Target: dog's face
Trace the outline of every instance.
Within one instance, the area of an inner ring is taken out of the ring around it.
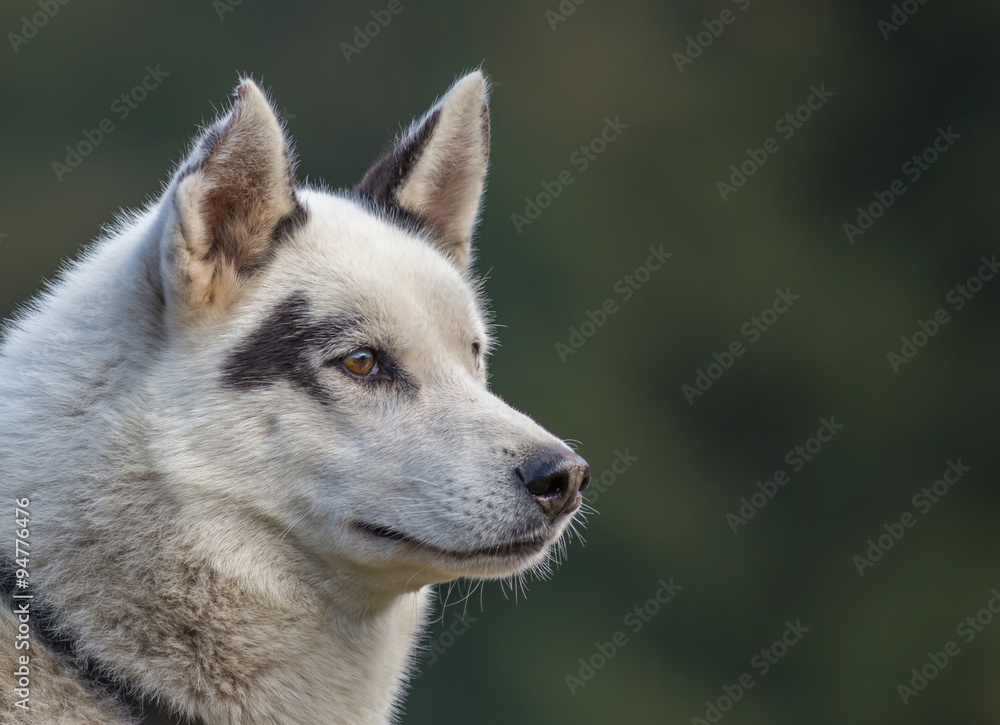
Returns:
[[[160,463],[195,496],[232,516],[266,521],[273,532],[298,544],[312,557],[392,587],[413,588],[462,576],[504,576],[542,563],[569,523],[590,476],[586,464],[561,441],[493,395],[486,386],[486,359],[491,344],[478,289],[470,278],[471,239],[485,179],[488,139],[485,80],[478,72],[463,79],[369,173],[353,193],[340,195],[295,187],[288,147],[270,105],[253,83],[243,82],[233,112],[207,132],[168,189],[160,259],[169,327],[167,350],[152,387],[171,392],[156,403]]]

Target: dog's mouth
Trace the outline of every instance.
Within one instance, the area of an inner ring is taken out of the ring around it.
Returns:
[[[393,541],[427,551],[439,556],[453,559],[466,560],[487,558],[508,559],[521,558],[539,553],[550,543],[549,537],[541,533],[537,534],[532,537],[516,539],[491,546],[465,550],[448,549],[423,542],[407,534],[391,528],[367,523],[357,522],[355,527],[369,536],[384,540]]]

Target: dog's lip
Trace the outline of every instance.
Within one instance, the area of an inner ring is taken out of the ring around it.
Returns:
[[[530,538],[524,538],[506,542],[502,542],[492,546],[461,551],[448,549],[423,542],[409,535],[392,528],[358,521],[354,526],[367,535],[413,546],[448,558],[469,559],[486,557],[497,558],[511,558],[538,553],[549,543],[549,537],[542,533],[538,533]]]

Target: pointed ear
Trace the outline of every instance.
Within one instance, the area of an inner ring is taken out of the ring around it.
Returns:
[[[403,136],[394,149],[372,167],[355,190],[364,199],[405,219],[413,220],[430,231],[441,249],[464,271],[471,262],[471,241],[480,206],[488,163],[489,137],[488,87],[484,75],[477,70],[459,80],[439,102]]]
[[[162,258],[169,299],[192,315],[227,309],[239,296],[248,279],[264,265],[286,231],[303,220],[306,214],[296,198],[293,155],[277,117],[265,95],[251,79],[238,85],[232,110],[203,134],[171,183],[172,216],[167,233],[167,244]]]

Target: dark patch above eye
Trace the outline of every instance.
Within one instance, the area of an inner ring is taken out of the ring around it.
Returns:
[[[363,325],[360,318],[348,315],[326,318],[313,317],[308,299],[304,293],[296,293],[279,303],[263,322],[230,353],[223,367],[223,384],[231,389],[246,390],[270,386],[280,382],[287,382],[304,391],[325,406],[336,402],[331,387],[322,381],[324,366],[317,364],[326,350],[342,346],[359,332]],[[392,378],[398,387],[410,393],[418,388],[415,383],[397,370]]]
[[[280,303],[268,317],[230,354],[223,368],[223,384],[229,387],[244,390],[273,385],[280,381],[289,381],[325,404],[330,402],[328,393],[319,382],[318,374],[311,362],[309,352],[318,346],[322,339],[316,324],[311,318],[308,300],[301,294],[295,294]]]

